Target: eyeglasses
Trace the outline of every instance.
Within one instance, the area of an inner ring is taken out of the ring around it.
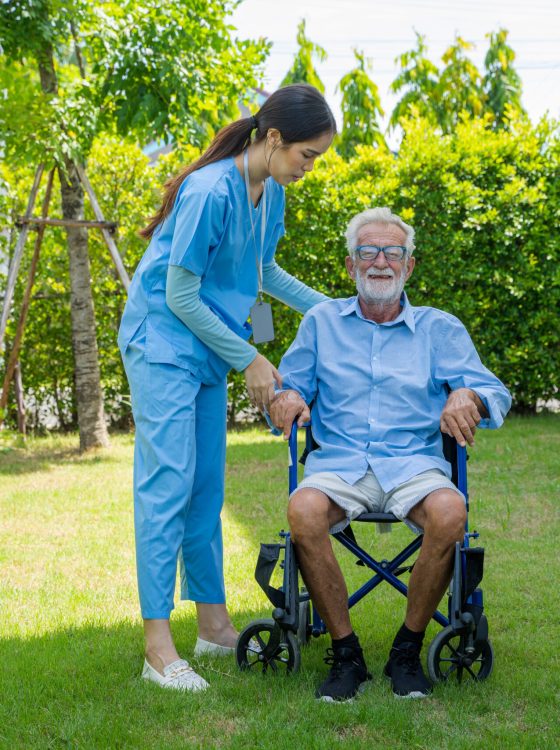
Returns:
[[[374,261],[381,251],[384,253],[385,258],[388,262],[393,261],[401,261],[406,253],[406,247],[395,245],[381,247],[374,245],[361,245],[355,248],[356,253],[361,260],[370,261]]]

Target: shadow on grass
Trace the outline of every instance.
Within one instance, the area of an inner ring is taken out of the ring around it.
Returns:
[[[0,476],[21,475],[51,470],[56,467],[71,464],[89,466],[103,463],[110,464],[120,463],[121,459],[111,454],[110,449],[99,449],[84,454],[79,452],[79,447],[41,446],[36,443],[33,447],[6,447],[0,450]]]
[[[33,748],[220,747],[225,739],[237,731],[246,731],[246,721],[238,721],[245,710],[256,715],[272,697],[274,702],[283,696],[293,680],[294,696],[298,695],[302,686],[312,696],[313,673],[277,678],[240,672],[233,657],[217,659],[190,659],[197,632],[194,617],[183,618],[176,616],[173,627],[177,648],[211,684],[211,691],[197,694],[166,690],[140,679],[143,661],[141,624],[120,623],[115,625],[90,625],[54,632],[39,637],[1,639],[2,665],[0,680],[0,746]],[[255,615],[247,612],[239,615],[246,623]]]

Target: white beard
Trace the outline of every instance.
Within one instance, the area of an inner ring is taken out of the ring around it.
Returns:
[[[390,268],[380,272],[371,268],[362,273],[357,268],[356,279],[356,285],[359,296],[368,304],[388,304],[397,301],[400,297],[404,288],[406,276],[403,270],[398,278]],[[374,277],[382,276],[388,278],[392,278],[390,282],[378,280]]]

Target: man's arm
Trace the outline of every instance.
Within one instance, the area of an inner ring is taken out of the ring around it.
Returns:
[[[452,315],[447,317],[435,355],[434,380],[449,386],[451,392],[440,417],[440,427],[443,432],[453,436],[461,446],[474,445],[474,435],[478,427],[499,428],[511,405],[511,397],[507,389],[499,379],[483,365],[472,341],[464,325]]]

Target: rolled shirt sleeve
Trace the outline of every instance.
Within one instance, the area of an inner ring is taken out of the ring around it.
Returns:
[[[434,377],[436,381],[447,383],[452,390],[467,388],[475,392],[480,397],[490,416],[481,420],[479,427],[495,429],[500,427],[511,406],[511,395],[502,382],[489,370],[484,366],[464,325],[454,316],[446,315],[446,326],[441,332],[434,359]]]

